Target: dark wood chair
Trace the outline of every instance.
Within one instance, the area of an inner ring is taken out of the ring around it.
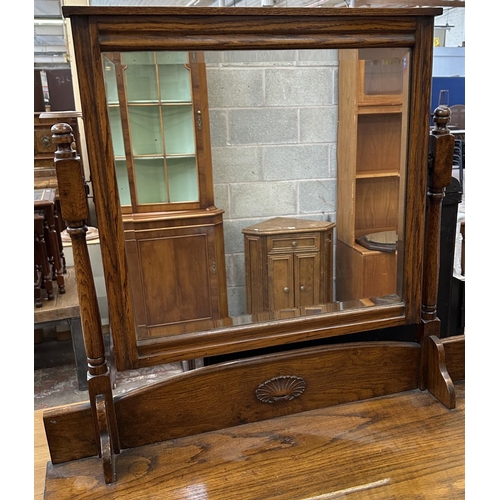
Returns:
[[[34,216],[34,256],[35,278],[35,302],[38,308],[42,306],[42,299],[41,290],[44,289],[48,300],[53,300],[54,294],[52,281],[53,275],[53,267],[49,258],[49,252],[46,238],[45,223],[45,214],[40,211],[35,211]]]

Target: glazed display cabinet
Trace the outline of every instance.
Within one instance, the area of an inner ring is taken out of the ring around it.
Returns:
[[[140,52],[112,52],[103,54],[103,71],[106,87],[107,108],[113,144],[115,172],[123,223],[128,272],[132,294],[137,339],[159,337],[213,327],[215,321],[227,317],[227,306],[222,219],[223,212],[214,206],[205,66],[202,52],[187,52],[144,51]]]

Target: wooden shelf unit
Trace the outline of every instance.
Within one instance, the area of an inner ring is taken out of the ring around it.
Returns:
[[[405,49],[353,49],[340,51],[339,64],[338,199],[336,299],[343,301],[388,295],[397,293],[397,252],[390,253],[366,249],[355,240],[364,235],[386,231],[395,231],[401,239],[403,201],[406,128],[404,121],[406,106],[405,90],[407,54]]]

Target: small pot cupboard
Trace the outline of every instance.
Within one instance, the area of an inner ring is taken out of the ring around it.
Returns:
[[[276,311],[323,304],[333,301],[333,274],[332,270],[333,254],[333,233],[334,223],[285,217],[277,217],[243,229],[245,246],[247,309],[250,314],[268,311]]]

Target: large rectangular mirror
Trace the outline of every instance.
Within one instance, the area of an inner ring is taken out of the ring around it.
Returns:
[[[131,7],[123,17],[119,8],[92,8],[94,18],[73,7],[74,35],[83,108],[101,119],[88,124],[89,152],[110,308],[118,319],[110,320],[119,369],[324,338],[416,322],[420,313],[423,233],[428,123],[428,68],[425,62],[433,47],[419,44],[418,29],[432,30],[431,9],[384,9],[368,22],[361,10],[329,9],[288,9],[284,12],[247,9],[241,17],[232,9],[156,9],[153,17]],[[100,61],[88,56],[100,52]]]
[[[404,218],[409,49],[375,49],[175,52],[161,51],[105,53],[103,63],[117,178],[129,249],[127,256],[135,308],[135,324],[141,340],[220,326],[294,317],[403,302],[400,278],[404,273],[402,257]],[[203,145],[211,149],[214,205],[223,210],[224,245],[218,249],[225,259],[225,290],[216,292],[225,303],[214,309],[211,304],[210,269],[208,249],[200,247],[198,255],[170,241],[182,239],[177,229],[181,224],[190,247],[200,225],[191,218],[183,218],[185,211],[201,207],[199,176],[210,172],[209,157],[199,158],[194,134],[209,124],[199,125],[192,94],[208,106],[210,141]],[[168,216],[171,220],[152,233],[151,222]],[[207,261],[201,268],[177,251]],[[181,259],[187,264],[173,281]]]

